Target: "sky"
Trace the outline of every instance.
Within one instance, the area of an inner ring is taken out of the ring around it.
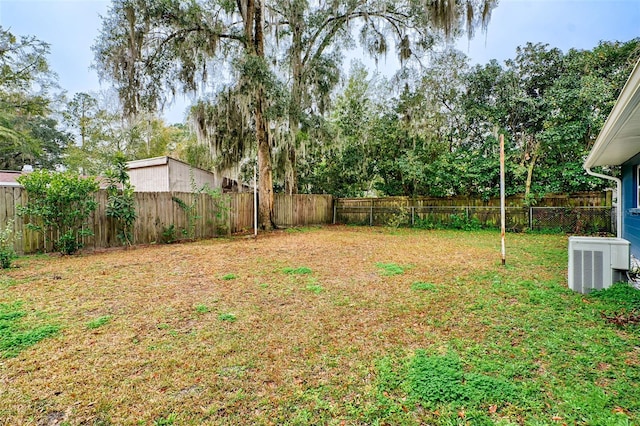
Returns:
[[[472,41],[460,40],[456,46],[469,57],[473,63],[485,63],[492,59],[503,61],[515,56],[516,47],[529,43],[546,43],[565,52],[571,48],[582,49],[591,49],[601,41],[626,41],[640,36],[640,0],[501,0],[494,10],[486,33],[478,32]],[[60,86],[71,96],[78,92],[97,92],[108,88],[107,84],[100,84],[96,71],[90,68],[93,61],[91,46],[98,35],[101,24],[101,17],[107,14],[110,2],[102,0],[0,0],[0,26],[11,31],[15,35],[31,35],[50,44],[50,66],[58,74]],[[164,115],[167,123],[183,122],[186,102],[180,99]],[[392,60],[378,62],[378,71],[391,75],[398,61]]]

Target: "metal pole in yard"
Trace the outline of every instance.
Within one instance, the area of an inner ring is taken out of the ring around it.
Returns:
[[[500,147],[500,196],[501,218],[501,247],[502,265],[504,266],[506,263],[505,233],[506,223],[505,215],[506,217],[505,206],[505,166],[504,143],[504,135],[501,134],[499,137]]]

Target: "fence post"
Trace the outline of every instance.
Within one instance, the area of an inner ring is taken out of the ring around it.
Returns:
[[[337,201],[335,198],[333,201],[333,222],[331,222],[335,225],[336,224],[337,210]]]
[[[371,199],[370,214],[370,226],[373,226],[373,199]]]
[[[532,232],[533,230],[533,207],[530,207],[529,210],[529,228]]]
[[[411,226],[413,227],[415,224],[415,206],[411,206]]]

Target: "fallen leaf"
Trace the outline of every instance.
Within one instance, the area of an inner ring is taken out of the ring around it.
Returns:
[[[497,412],[497,405],[491,405],[489,408],[489,413],[493,414]]]
[[[556,421],[560,421],[564,419],[563,418],[559,416],[554,416],[553,415],[552,420]]]
[[[465,410],[460,410],[458,413],[458,417],[463,418],[467,417],[466,416],[465,412],[463,411]]]

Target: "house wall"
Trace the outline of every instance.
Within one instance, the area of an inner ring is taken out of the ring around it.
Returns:
[[[147,167],[135,168],[128,170],[131,184],[134,186],[136,192],[165,192],[170,191],[169,180],[169,167],[165,164],[161,164]]]
[[[635,258],[640,259],[640,209],[638,209],[638,183],[637,168],[640,163],[639,159],[635,159],[622,166],[622,237],[631,243],[630,249],[631,253]]]

